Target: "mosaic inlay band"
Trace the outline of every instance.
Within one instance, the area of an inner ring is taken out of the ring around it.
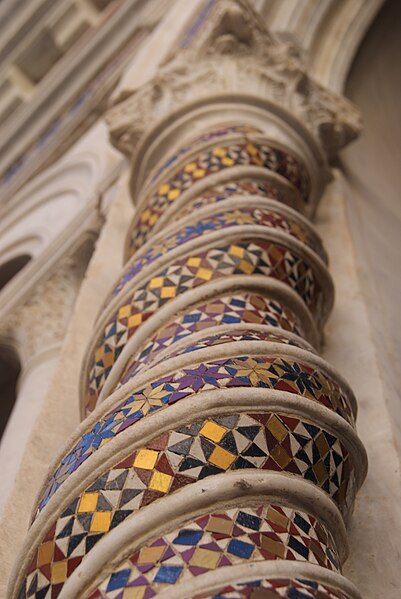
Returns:
[[[51,497],[69,476],[92,454],[107,443],[118,434],[149,414],[173,404],[187,396],[195,400],[200,391],[222,388],[254,387],[269,388],[296,394],[326,406],[346,418],[350,418],[351,408],[347,405],[348,399],[337,391],[331,382],[318,372],[314,373],[311,369],[279,357],[273,358],[240,356],[230,359],[216,360],[208,364],[202,364],[165,377],[132,394],[115,408],[104,416],[91,428],[64,458],[50,480],[39,504],[39,511],[47,504]]]
[[[247,142],[224,146],[219,146],[200,155],[193,161],[188,163],[178,172],[158,187],[157,191],[146,200],[146,209],[141,204],[138,220],[135,220],[136,237],[131,246],[135,249],[140,248],[147,239],[157,221],[164,210],[170,203],[174,201],[196,181],[227,168],[240,165],[258,166],[272,171],[286,179],[299,190],[302,197],[306,200],[309,193],[309,180],[305,169],[300,166],[293,156],[283,151],[263,143],[253,142]]]
[[[213,215],[185,228],[164,241],[157,246],[149,248],[145,255],[136,260],[113,290],[112,295],[116,295],[123,287],[126,282],[130,280],[146,266],[170,250],[208,232],[238,225],[256,224],[273,228],[284,232],[303,242],[325,258],[316,240],[296,222],[272,211],[262,210],[257,208],[251,209],[240,208],[234,212],[221,213]]]
[[[335,479],[340,481],[347,476],[347,455],[337,441],[330,448],[327,442],[329,436],[322,431],[312,439],[307,429],[308,425],[282,415],[252,413],[213,418],[185,425],[178,429],[161,435],[145,446],[131,453],[113,468],[105,473],[69,504],[55,523],[51,527],[40,545],[32,562],[27,584],[28,589],[45,564],[43,554],[47,555],[46,569],[47,573],[63,564],[66,572],[75,567],[100,539],[104,534],[120,525],[128,516],[156,500],[198,480],[231,470],[255,469],[255,468],[289,472],[302,476],[327,490],[334,497],[338,496]],[[318,464],[327,464],[329,454],[336,465],[330,473]],[[319,461],[312,465],[315,454],[319,454]],[[51,582],[50,578],[42,584]]]
[[[314,269],[292,251],[277,244],[260,241],[249,241],[214,249],[184,257],[156,274],[143,286],[138,289],[118,310],[109,321],[95,350],[94,361],[89,373],[89,379],[87,405],[92,403],[94,398],[98,397],[106,379],[127,341],[144,321],[154,314],[156,310],[178,295],[211,281],[226,276],[240,274],[262,274],[279,280],[296,290],[319,322],[321,322],[324,299]]]
[[[277,332],[247,329],[249,330],[240,330],[233,327],[222,334],[209,334],[204,336],[200,339],[184,348],[182,347],[176,348],[172,347],[170,351],[163,351],[162,357],[156,355],[158,352],[153,349],[151,354],[148,354],[148,360],[140,362],[135,358],[127,362],[124,373],[120,379],[122,385],[135,376],[146,365],[154,367],[161,362],[176,356],[208,347],[237,341],[258,340],[263,340],[291,345],[302,348],[306,347],[301,338],[289,337]],[[175,339],[175,342],[182,341],[184,336],[179,339]],[[307,349],[311,350],[310,345]]]
[[[244,134],[244,136],[257,133],[262,135],[262,131],[254,126],[244,124],[242,125],[228,125],[213,129],[188,141],[187,145],[181,148],[174,154],[169,157],[161,166],[156,168],[151,174],[149,183],[147,181],[144,185],[144,189],[150,184],[154,184],[164,172],[172,167],[183,156],[193,151],[196,146],[205,144],[213,140],[233,134]]]
[[[228,585],[211,594],[206,594],[196,595],[195,599],[278,599],[282,598],[289,599],[350,599],[349,596],[339,591],[317,582],[305,579],[296,579],[292,580],[286,579],[259,579],[241,583]]]
[[[201,192],[197,197],[187,202],[181,209],[180,214],[183,217],[189,214],[212,204],[217,204],[232,196],[253,195],[277,201],[285,205],[288,203],[288,189],[286,195],[279,186],[277,182],[273,183],[266,180],[253,180],[250,178],[240,178],[227,183],[210,187],[206,190]]]
[[[249,561],[284,559],[295,561],[305,561],[323,566],[331,570],[338,570],[338,560],[331,535],[323,526],[312,517],[305,513],[274,505],[265,507],[251,508],[247,507],[209,514],[199,518],[188,526],[175,531],[143,547],[136,552],[108,577],[104,581],[95,592],[90,595],[90,599],[106,598],[111,599],[123,599],[125,589],[143,587],[145,597],[152,597],[170,585],[182,582],[210,571]]]
[[[317,238],[308,231],[298,222],[287,216],[274,211],[273,209],[249,208],[242,207],[235,210],[217,213],[204,218],[165,238],[158,245],[150,247],[143,256],[137,255],[134,263],[129,267],[112,292],[112,297],[120,292],[126,283],[132,279],[144,268],[169,251],[193,239],[213,231],[240,225],[259,225],[281,231],[304,243],[314,251],[325,261],[325,255]]]
[[[295,314],[278,302],[271,301],[259,296],[244,293],[240,296],[216,298],[191,310],[186,311],[182,317],[168,323],[157,331],[156,335],[144,345],[138,356],[128,361],[123,374],[123,377],[129,368],[132,376],[136,374],[163,350],[191,334],[221,325],[231,325],[245,323],[256,325],[263,324],[289,331],[299,335],[303,335],[303,328]],[[87,407],[93,410],[93,405]]]

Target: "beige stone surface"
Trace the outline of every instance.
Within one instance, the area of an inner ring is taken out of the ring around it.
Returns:
[[[323,354],[346,378],[355,392],[359,406],[357,425],[359,434],[367,449],[369,463],[368,476],[357,497],[355,510],[349,529],[350,556],[345,565],[345,573],[359,588],[364,599],[377,599],[382,596],[388,599],[399,599],[401,592],[399,569],[401,554],[401,484],[399,460],[394,445],[390,415],[387,408],[385,390],[381,379],[372,331],[368,318],[366,300],[363,293],[346,211],[343,181],[339,174],[337,179],[328,190],[318,212],[317,227],[325,242],[330,257],[330,268],[336,288],[336,298],[334,310],[326,328],[326,341]]]

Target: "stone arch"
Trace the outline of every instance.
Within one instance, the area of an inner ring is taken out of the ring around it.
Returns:
[[[18,380],[21,368],[19,359],[14,349],[4,343],[0,342],[0,439],[6,427],[17,397],[17,392]]]
[[[28,254],[24,253],[16,256],[8,260],[0,265],[0,290],[8,284],[28,263],[33,258]]]

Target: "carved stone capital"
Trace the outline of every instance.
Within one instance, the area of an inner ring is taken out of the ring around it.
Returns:
[[[154,79],[137,90],[124,90],[117,99],[106,115],[112,142],[123,153],[131,155],[142,138],[152,125],[172,112],[196,101],[219,97],[226,98],[235,94],[247,95],[266,100],[289,112],[307,127],[330,159],[344,146],[355,138],[360,130],[360,116],[358,111],[349,101],[324,88],[309,76],[306,65],[298,48],[292,44],[279,40],[266,30],[263,24],[245,0],[219,0],[212,14],[191,47],[172,51]]]

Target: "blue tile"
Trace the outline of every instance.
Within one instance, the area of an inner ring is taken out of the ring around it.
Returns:
[[[175,583],[177,580],[183,568],[182,566],[161,566],[158,571],[154,579],[154,582],[165,583]]]
[[[254,545],[249,543],[244,542],[236,539],[230,541],[228,546],[227,551],[232,554],[242,558],[249,559],[254,549]]]
[[[203,535],[203,531],[194,530],[188,529],[184,529],[179,532],[178,536],[174,539],[173,543],[180,545],[187,545],[194,546],[199,542]]]
[[[131,571],[130,569],[126,569],[118,572],[113,573],[110,578],[106,591],[109,592],[120,588],[124,588],[126,585]]]

